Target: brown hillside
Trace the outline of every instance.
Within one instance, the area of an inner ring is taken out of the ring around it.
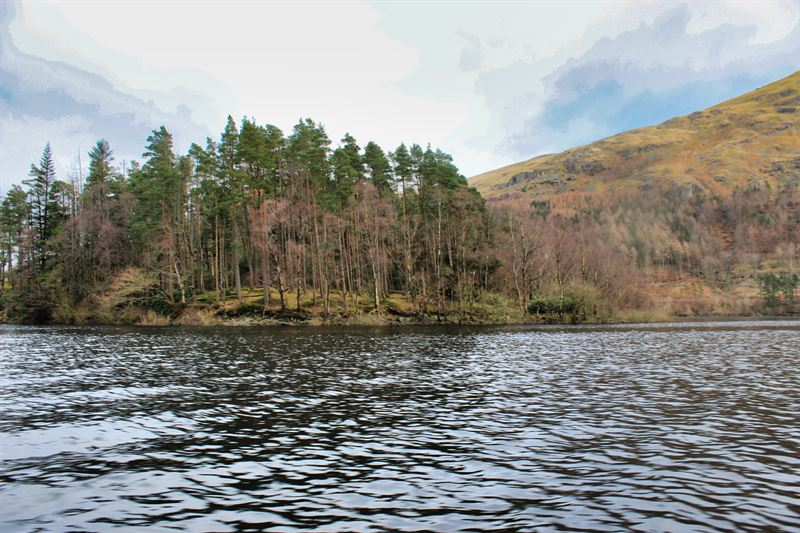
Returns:
[[[541,156],[479,175],[469,180],[489,200],[531,199],[542,200],[557,197],[611,192],[661,190],[682,186],[697,187],[716,196],[727,197],[734,189],[761,186],[779,187],[787,182],[800,180],[800,70],[787,77],[749,93],[687,116],[674,118],[659,125],[632,130],[556,154]]]

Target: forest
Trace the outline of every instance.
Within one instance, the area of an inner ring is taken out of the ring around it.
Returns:
[[[348,134],[334,146],[321,123],[303,118],[287,136],[277,127],[244,117],[238,126],[231,116],[219,138],[192,145],[187,154],[176,154],[171,133],[162,125],[147,138],[141,161],[119,165],[108,142],[100,138],[88,154],[88,169],[79,167],[65,179],[57,178],[51,145],[46,145],[39,161],[32,164],[29,179],[5,192],[0,210],[0,319],[18,322],[214,323],[218,320],[252,317],[285,321],[348,321],[377,324],[389,321],[520,322],[539,320],[570,322],[647,319],[676,315],[797,313],[800,195],[795,179],[779,189],[752,187],[736,190],[729,196],[716,196],[695,186],[562,196],[544,201],[509,200],[487,203],[459,172],[449,154],[413,143],[387,151],[372,141],[362,147]]]

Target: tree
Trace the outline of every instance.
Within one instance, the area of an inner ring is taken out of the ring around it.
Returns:
[[[773,308],[781,301],[785,304],[793,304],[795,299],[795,295],[797,288],[800,283],[800,277],[796,274],[790,274],[783,271],[777,275],[772,272],[758,274],[757,278],[760,286],[760,291],[764,299],[767,306]]]
[[[11,189],[7,192],[0,205],[0,292],[4,292],[12,269],[21,267],[24,257],[21,249],[23,232],[29,221],[30,208],[27,202],[27,194],[19,185],[13,185]]]
[[[391,171],[392,172],[390,163],[385,153],[380,146],[371,141],[364,147],[364,154],[362,159],[370,180],[383,197],[387,197],[393,192]]]
[[[199,264],[196,265],[199,287],[204,290],[205,282],[203,259],[207,259],[207,271],[213,281],[216,301],[220,301],[222,292],[226,286],[224,242],[224,218],[226,214],[222,206],[225,194],[219,173],[217,145],[213,139],[207,137],[205,149],[194,143],[188,151],[194,163],[194,185],[192,193],[193,239],[197,241],[195,246]]]
[[[38,166],[32,163],[30,173],[31,179],[23,181],[28,186],[31,214],[31,226],[35,233],[34,254],[37,260],[39,271],[45,271],[48,256],[46,245],[48,240],[55,234],[58,227],[64,219],[64,214],[59,199],[59,189],[56,184],[55,169],[51,148],[48,142],[44,149]]]
[[[335,149],[331,157],[331,165],[333,170],[336,205],[339,208],[345,207],[350,200],[353,193],[353,189],[354,185],[364,179],[364,165],[361,158],[360,149],[354,138],[347,133],[341,140],[341,146]]]
[[[148,136],[146,149],[143,155],[145,162],[140,169],[131,171],[130,185],[136,201],[133,217],[133,230],[138,233],[140,241],[147,244],[148,237],[164,229],[164,217],[172,213],[174,205],[181,203],[182,195],[179,170],[177,168],[172,136],[162,125]]]
[[[136,200],[133,213],[132,229],[144,247],[147,262],[158,267],[162,284],[170,298],[173,298],[173,283],[177,283],[181,303],[185,303],[185,290],[180,259],[183,254],[185,211],[187,196],[188,174],[182,171],[174,152],[172,135],[162,126],[148,137],[144,156],[146,160],[141,169],[131,174],[131,189]]]
[[[319,192],[326,192],[330,184],[330,167],[329,155],[331,142],[323,126],[310,119],[300,120],[294,127],[292,134],[288,139],[286,149],[288,162],[290,166],[290,172],[303,175],[308,181],[308,185],[312,186]]]
[[[417,232],[419,226],[414,212],[416,203],[412,199],[412,183],[414,168],[414,161],[405,145],[401,144],[392,154],[392,160],[394,164],[394,172],[395,178],[400,184],[401,229],[400,227],[402,247],[402,265],[405,295],[410,296],[415,305],[418,290],[414,256],[414,244],[416,240]]]
[[[228,216],[228,222],[231,234],[230,242],[232,255],[231,262],[237,299],[241,305],[243,301],[241,275],[241,265],[243,253],[245,252],[244,237],[246,230],[242,226],[246,223],[243,219],[245,211],[244,206],[247,197],[242,174],[239,168],[240,159],[239,142],[239,134],[234,119],[229,115],[218,145],[218,165],[222,185],[225,193],[221,200],[221,205],[224,211]]]
[[[99,139],[95,145],[89,152],[89,173],[87,177],[86,187],[89,188],[95,185],[108,183],[116,174],[112,165],[113,159],[113,152],[108,142],[104,139]]]
[[[331,190],[329,150],[330,141],[323,126],[309,119],[298,121],[287,143],[287,163],[290,182],[288,192],[293,198],[297,211],[307,213],[307,222],[297,224],[294,232],[297,244],[296,248],[302,256],[302,243],[311,242],[312,296],[315,305],[319,293],[323,299],[324,312],[328,313],[329,301],[329,291],[327,269],[327,262],[323,255],[323,245],[321,237],[321,208],[333,208],[336,204],[335,191]],[[304,262],[299,259],[294,263],[298,302],[302,291],[300,286],[306,283],[301,274],[305,267]]]

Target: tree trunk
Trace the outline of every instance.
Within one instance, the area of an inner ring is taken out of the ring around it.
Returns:
[[[240,263],[240,244],[238,225],[234,220],[233,225],[233,266],[234,280],[236,289],[237,299],[240,305],[243,303],[243,299],[241,282]]]

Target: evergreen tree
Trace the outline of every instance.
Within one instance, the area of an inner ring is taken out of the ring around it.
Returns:
[[[377,190],[384,196],[388,196],[393,192],[391,172],[391,166],[386,155],[379,145],[371,141],[365,146],[363,158],[363,162],[368,172],[370,181],[374,184]]]
[[[329,148],[331,142],[326,133],[323,126],[316,123],[309,118],[298,122],[294,127],[292,134],[288,139],[287,152],[287,157],[295,172],[307,173],[308,177],[315,186],[323,189],[328,187],[330,177]]]
[[[163,125],[148,137],[144,156],[146,160],[141,169],[131,173],[131,189],[136,200],[134,208],[132,227],[143,248],[145,260],[151,268],[156,268],[164,291],[169,301],[174,301],[176,283],[180,302],[185,302],[183,258],[188,255],[185,250],[185,216],[188,198],[188,177],[173,150],[173,137]]]
[[[334,181],[333,187],[334,187],[337,206],[341,208],[347,204],[353,192],[353,186],[360,181],[364,179],[364,167],[360,153],[360,148],[353,137],[349,134],[345,134],[341,141],[341,146],[335,149],[331,157],[331,165],[333,169]]]
[[[283,156],[282,152],[285,142],[282,131],[274,125],[258,126],[254,121],[244,118],[239,134],[236,157],[245,176],[247,189],[255,193],[256,198],[265,194],[270,196],[274,195],[279,186],[280,168]]]
[[[37,258],[40,270],[44,271],[47,259],[46,243],[55,234],[58,227],[64,220],[64,213],[60,203],[59,190],[56,183],[55,168],[50,144],[48,142],[44,149],[38,166],[32,163],[30,173],[31,179],[23,181],[28,187],[28,194],[30,203],[31,225],[35,235],[34,250],[33,254]]]
[[[26,192],[18,185],[14,185],[7,193],[0,204],[0,292],[4,292],[12,268],[21,266],[23,259],[20,248],[23,232],[29,221],[30,211]],[[16,260],[14,256],[16,251]]]
[[[164,215],[170,214],[174,205],[180,204],[183,197],[181,178],[173,148],[173,137],[163,125],[162,126],[148,136],[146,149],[142,156],[147,159],[140,169],[131,171],[130,185],[136,200],[133,229],[139,233],[143,241],[161,229]]]
[[[95,185],[100,184],[107,184],[114,176],[114,170],[112,165],[113,159],[113,152],[108,142],[104,139],[99,139],[95,145],[89,152],[89,174],[87,178],[86,187],[90,188]]]
[[[218,145],[218,165],[225,194],[221,201],[221,207],[228,216],[228,223],[230,231],[230,245],[232,256],[231,263],[238,302],[243,303],[241,275],[242,260],[246,258],[247,249],[244,242],[247,231],[243,208],[247,200],[247,184],[244,179],[245,175],[240,169],[240,137],[236,124],[232,117],[228,115],[226,124]]]
[[[412,175],[412,168],[413,162],[410,154],[405,144],[401,144],[392,154],[392,160],[394,164],[394,168],[393,170],[397,180],[401,185],[401,190],[405,190],[410,183]]]

